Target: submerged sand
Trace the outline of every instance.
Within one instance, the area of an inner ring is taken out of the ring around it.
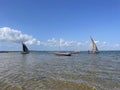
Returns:
[[[21,84],[17,83],[7,82],[6,83],[0,82],[0,90],[97,90],[95,87],[87,85],[86,83],[78,83],[66,81],[58,80],[52,80],[54,79],[39,81],[41,80],[36,80],[32,79],[34,80],[29,80],[25,82],[21,82]]]

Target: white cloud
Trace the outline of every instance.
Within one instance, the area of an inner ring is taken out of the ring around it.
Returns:
[[[0,28],[0,41],[10,42],[17,43],[25,42],[27,44],[32,45],[36,45],[34,46],[39,48],[40,46],[45,48],[46,49],[51,49],[58,50],[59,46],[63,49],[61,50],[76,50],[74,49],[82,50],[86,50],[90,49],[90,41],[83,41],[85,42],[76,41],[70,40],[72,41],[67,41],[62,38],[58,39],[53,38],[49,39],[46,41],[42,42],[38,40],[37,39],[32,37],[31,35],[25,34],[24,34],[19,30],[12,29],[8,27],[2,27],[4,28]],[[120,44],[118,43],[119,44],[114,44],[104,41],[100,41],[96,40],[95,42],[97,45],[100,51],[101,50],[111,50],[116,49],[116,50],[120,49]],[[36,46],[37,45],[39,46]]]
[[[67,50],[65,49],[70,50],[76,50],[74,49],[83,50],[87,50],[91,49],[91,46],[90,41],[86,41],[82,42],[78,41],[67,41],[62,38],[58,39],[58,40],[54,38],[50,39],[48,39],[47,42],[41,42],[42,45],[48,47],[52,47],[56,48],[56,51],[59,47],[60,46],[62,50]],[[105,41],[101,42],[103,41],[95,41],[95,42],[97,45],[100,51],[101,50],[108,50],[114,48],[112,45],[112,44],[109,43]],[[118,43],[117,45],[113,45],[115,46],[118,47]]]
[[[62,47],[66,47],[79,46],[83,44],[81,42],[73,41],[67,41],[61,38],[58,40],[54,38],[50,39],[48,39],[46,43],[46,45],[44,41],[44,43],[46,46],[55,46],[60,47],[58,46]]]
[[[120,44],[115,44],[115,47],[120,47]]]
[[[51,47],[56,46],[58,45],[58,41],[54,38],[50,39],[48,39],[48,42],[47,40],[46,46],[53,46]]]
[[[100,42],[98,41],[94,41],[96,44]]]
[[[85,42],[73,41],[67,41],[62,38],[58,39],[52,38],[53,39],[48,39],[47,42],[41,42],[42,45],[47,47],[56,48],[56,50],[60,49],[58,48],[61,47],[61,50],[73,50],[78,49],[79,50],[83,50],[84,44],[86,48],[86,44],[87,44],[89,44]],[[88,46],[89,45],[87,45],[87,46]]]
[[[27,44],[31,44],[29,45],[34,44],[40,45],[40,41],[32,37],[31,35],[23,34],[21,31],[12,29],[8,27],[2,27],[4,28],[0,28],[0,41],[7,41],[17,43],[25,42]]]
[[[96,43],[100,51],[101,50],[120,50],[120,44],[117,44],[104,41],[97,41],[97,43]]]

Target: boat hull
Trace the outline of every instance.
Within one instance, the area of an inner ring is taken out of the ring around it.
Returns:
[[[21,52],[21,54],[29,54],[29,52]]]
[[[71,56],[71,53],[55,53],[55,55],[60,56]]]
[[[100,52],[98,51],[88,51],[88,54],[98,54]]]

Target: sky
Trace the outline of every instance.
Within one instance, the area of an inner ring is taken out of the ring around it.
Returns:
[[[29,49],[32,50],[58,50],[59,44],[61,41],[61,50],[76,50],[85,51],[90,49],[90,35],[94,39],[96,44],[97,44],[99,50],[120,50],[120,0],[0,0],[0,50],[8,50],[12,51],[17,50],[21,50],[21,42],[22,42],[26,43]]]

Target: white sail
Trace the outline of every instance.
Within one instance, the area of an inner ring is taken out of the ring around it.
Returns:
[[[91,51],[89,51],[87,52],[91,54],[94,53],[92,54],[99,53],[99,51],[96,44],[95,43],[92,37],[90,37],[91,41]]]
[[[92,50],[94,51],[98,51],[98,49],[92,37],[91,38],[91,42]]]

